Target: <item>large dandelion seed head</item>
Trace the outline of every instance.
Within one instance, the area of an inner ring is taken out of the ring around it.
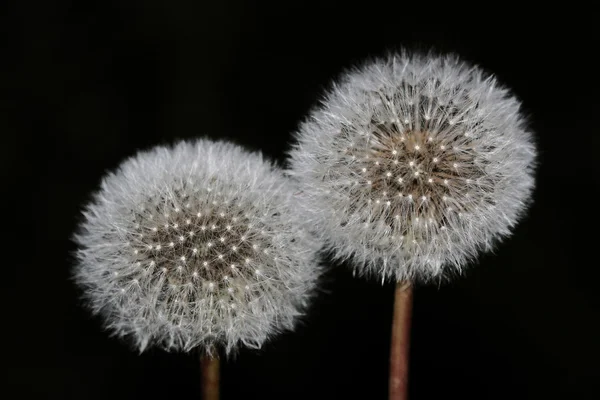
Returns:
[[[172,148],[158,147],[134,156],[103,180],[101,188],[84,212],[85,218],[76,237],[79,246],[76,279],[83,288],[92,311],[103,314],[108,328],[117,335],[130,337],[141,351],[151,344],[170,350],[189,350],[199,345],[209,352],[221,348],[230,351],[240,344],[258,348],[270,336],[284,329],[291,329],[312,291],[316,277],[315,259],[316,243],[300,228],[302,224],[296,214],[292,190],[280,171],[256,154],[249,153],[232,144],[200,140],[194,143],[180,143]]]
[[[452,56],[440,57],[400,54],[377,60],[345,75],[299,130],[297,144],[291,153],[291,173],[302,192],[300,199],[307,218],[338,258],[352,258],[357,271],[364,274],[375,274],[384,280],[429,279],[441,276],[448,267],[458,270],[481,250],[489,250],[497,240],[509,234],[528,204],[534,183],[533,172],[536,152],[531,133],[526,128],[518,100],[478,68],[467,64]]]

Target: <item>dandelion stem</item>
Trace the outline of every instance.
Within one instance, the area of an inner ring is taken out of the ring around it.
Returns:
[[[412,285],[408,282],[398,282],[395,291],[391,340],[390,359],[389,396],[389,400],[406,400],[408,397],[408,378],[409,356],[410,329],[412,300]]]
[[[204,354],[201,357],[201,376],[202,400],[219,400],[219,385],[220,365],[219,358]]]

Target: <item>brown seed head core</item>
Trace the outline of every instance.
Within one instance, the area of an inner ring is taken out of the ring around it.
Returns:
[[[454,141],[442,140],[426,131],[401,131],[394,122],[377,123],[369,134],[363,134],[360,140],[346,149],[345,157],[352,157],[351,167],[357,179],[354,183],[353,190],[369,193],[368,203],[373,207],[381,207],[387,224],[402,235],[410,234],[413,238],[418,239],[410,227],[421,224],[427,225],[427,230],[436,232],[445,226],[450,213],[466,212],[474,199],[472,191],[473,184],[484,176],[483,170],[475,165],[473,148],[462,142],[459,149]]]
[[[225,296],[227,303],[248,300],[256,289],[258,282],[264,279],[258,266],[265,262],[272,262],[270,252],[271,245],[264,238],[267,228],[242,211],[251,208],[232,205],[217,194],[211,195],[215,200],[202,206],[190,196],[175,192],[175,200],[151,199],[143,210],[135,215],[136,231],[130,233],[130,247],[141,273],[154,275],[156,279],[163,279],[174,288],[190,285],[188,302],[194,298],[193,288],[199,285],[220,296]]]

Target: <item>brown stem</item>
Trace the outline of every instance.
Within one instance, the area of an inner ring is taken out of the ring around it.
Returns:
[[[219,400],[219,385],[220,365],[218,357],[213,357],[205,354],[201,355],[201,360],[202,398],[204,400]]]
[[[398,282],[396,287],[395,294],[393,317],[391,341],[390,360],[389,400],[406,400],[408,397],[408,377],[409,357],[410,329],[412,302],[412,285],[408,282]]]

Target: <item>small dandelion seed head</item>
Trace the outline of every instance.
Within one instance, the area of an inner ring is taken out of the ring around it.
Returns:
[[[282,330],[292,329],[313,293],[319,271],[316,255],[320,245],[308,231],[308,226],[299,213],[294,188],[279,169],[256,153],[249,153],[230,143],[199,140],[195,142],[182,142],[170,147],[158,147],[135,155],[105,177],[99,191],[84,211],[85,218],[74,238],[78,246],[75,279],[83,290],[91,312],[104,316],[107,328],[119,336],[130,339],[142,351],[153,345],[167,350],[188,351],[198,346],[207,351],[222,349],[228,354],[242,345],[260,347],[268,337]],[[219,300],[233,295],[247,286],[252,281],[252,290],[235,299],[236,313],[222,313]],[[262,273],[259,280],[255,272],[259,266]]]
[[[483,249],[490,249],[500,239],[510,233],[530,203],[537,152],[533,139],[520,112],[520,102],[492,76],[452,55],[443,56],[400,53],[377,59],[347,73],[301,126],[296,136],[298,143],[290,153],[290,175],[297,183],[305,219],[319,228],[316,233],[337,258],[353,260],[358,274],[376,276],[381,280],[426,280],[442,278],[459,271]],[[396,194],[388,207],[377,208],[377,223],[368,223],[374,218],[373,202],[383,191]],[[360,170],[360,179],[369,185],[350,185],[357,175]],[[369,163],[368,158],[377,160],[379,164]],[[387,179],[389,170],[395,179]]]

